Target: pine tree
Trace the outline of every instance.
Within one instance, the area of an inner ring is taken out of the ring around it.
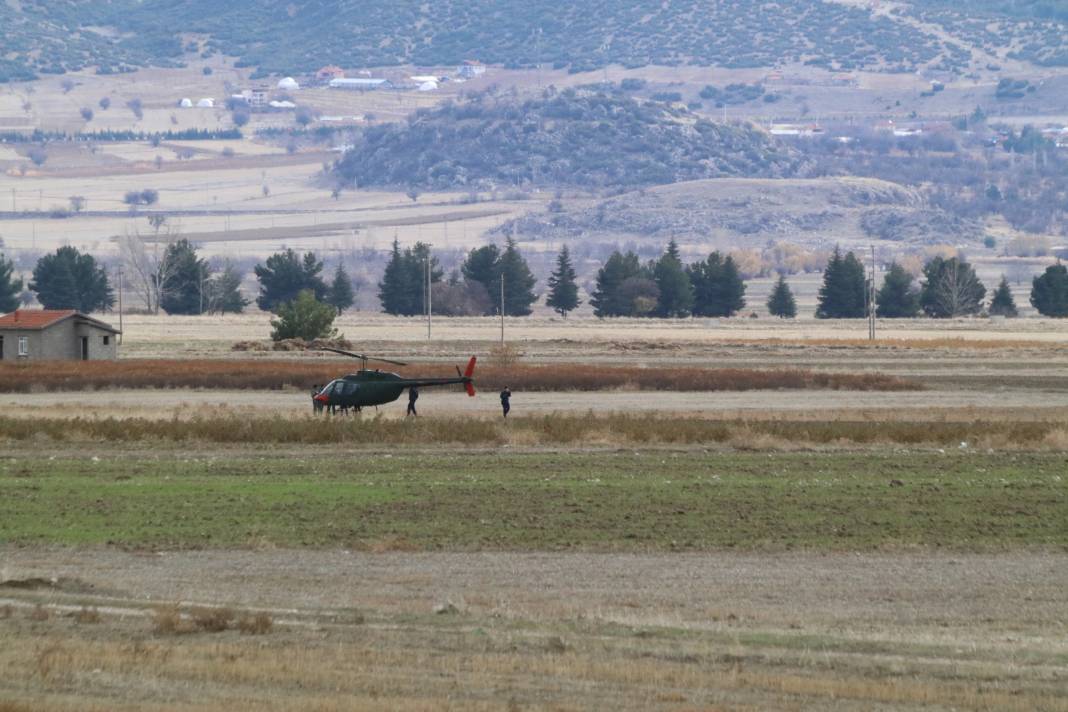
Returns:
[[[300,259],[293,249],[288,249],[284,252],[277,253],[267,258],[264,265],[256,265],[254,271],[260,283],[260,295],[257,299],[257,304],[263,311],[273,311],[281,304],[293,301],[301,291],[311,290],[318,301],[325,298],[327,288],[320,275],[323,268],[323,262],[317,259],[314,253],[308,252]]]
[[[885,275],[883,284],[876,296],[877,316],[881,318],[909,318],[917,316],[920,310],[919,293],[913,286],[913,278],[899,263],[893,262]]]
[[[724,257],[717,251],[710,254],[706,261],[693,264],[687,268],[687,273],[693,286],[694,296],[693,314],[697,316],[720,317],[730,317],[746,306],[744,297],[746,286],[740,275],[736,264],[731,256]]]
[[[629,300],[621,292],[622,285],[629,280],[647,276],[644,272],[637,255],[632,252],[622,254],[618,250],[613,252],[605,263],[598,271],[595,290],[591,297],[590,303],[597,317],[629,316],[633,314],[633,300]]]
[[[242,313],[250,301],[242,296],[240,289],[243,275],[227,260],[222,271],[210,280],[206,286],[206,307],[209,313]]]
[[[339,262],[337,267],[327,295],[326,302],[331,305],[336,309],[338,315],[341,315],[345,309],[351,307],[354,301],[354,296],[351,279],[345,270],[341,262]]]
[[[688,316],[694,305],[694,291],[688,275],[681,261],[677,243],[673,238],[665,251],[653,266],[653,274],[659,293],[656,315],[661,317],[676,318]]]
[[[837,245],[824,272],[823,281],[818,298],[817,318],[863,318],[867,314],[866,293],[866,284],[864,267],[851,251],[843,257]]]
[[[405,250],[403,260],[408,272],[408,281],[416,291],[412,294],[411,315],[426,314],[426,282],[427,260],[430,264],[430,280],[432,284],[440,284],[444,276],[444,272],[440,267],[437,258],[432,256],[430,250],[430,245],[418,241],[414,246]]]
[[[0,252],[0,314],[8,313],[17,309],[20,303],[19,296],[23,286],[22,279],[15,280],[13,276],[14,264]]]
[[[1014,318],[1018,316],[1018,310],[1008,282],[1004,275],[1001,280],[993,295],[989,310],[990,315]]]
[[[188,240],[182,239],[167,246],[164,262],[167,266],[168,277],[160,290],[160,307],[168,314],[198,314],[207,308],[210,295],[204,294],[205,280],[210,276],[210,269],[205,261],[197,257],[195,248]]]
[[[383,311],[389,314],[398,315],[412,315],[417,313],[415,306],[415,293],[418,288],[418,283],[413,283],[410,265],[406,260],[400,249],[398,240],[394,239],[391,256],[384,271],[382,279],[379,284],[379,297]]]
[[[922,287],[920,299],[922,308],[927,315],[936,318],[950,318],[976,314],[981,311],[986,290],[977,277],[973,268],[961,259],[936,257],[925,264],[924,271],[926,279]]]
[[[1042,315],[1050,317],[1068,317],[1068,268],[1059,263],[1048,267],[1043,275],[1034,278],[1030,302]]]
[[[771,315],[783,318],[792,318],[796,317],[797,311],[795,299],[783,275],[781,274],[767,301],[767,307]]]
[[[497,246],[492,243],[478,248],[472,249],[461,265],[461,270],[465,283],[477,292],[484,292],[487,298],[485,302],[486,308],[484,314],[488,315],[496,313],[496,307],[492,306],[499,303],[499,268],[500,252]]]
[[[82,312],[90,312],[98,309],[105,310],[113,305],[114,297],[105,272],[91,255],[81,253],[73,246],[63,246],[54,253],[40,257],[35,267],[29,289],[36,293],[38,301],[47,309],[75,309]]]
[[[504,281],[504,311],[507,316],[525,316],[531,313],[531,305],[537,301],[537,297],[532,291],[536,283],[528,265],[519,252],[514,238],[508,237],[505,248],[500,257],[498,273]]]
[[[545,304],[552,308],[564,318],[581,303],[578,297],[578,288],[576,282],[576,275],[570,257],[568,246],[564,244],[558,256],[556,270],[549,276],[547,283],[550,290]]]

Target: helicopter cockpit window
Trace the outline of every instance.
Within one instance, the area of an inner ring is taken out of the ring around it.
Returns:
[[[358,389],[358,384],[350,382],[343,382],[343,390],[342,392],[344,397],[349,397],[355,394]]]

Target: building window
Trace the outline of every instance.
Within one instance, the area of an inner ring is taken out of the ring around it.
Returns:
[[[28,337],[18,337],[18,356],[23,357],[27,357],[29,352],[28,345]]]
[[[106,335],[102,337],[104,347],[109,345],[110,337]]]

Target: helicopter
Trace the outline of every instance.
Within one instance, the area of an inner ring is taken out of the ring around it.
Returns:
[[[325,408],[354,408],[357,412],[366,406],[376,406],[397,400],[406,388],[452,385],[457,384],[463,385],[468,395],[474,397],[473,375],[477,357],[471,356],[464,373],[457,367],[457,378],[404,378],[395,373],[368,369],[367,362],[372,361],[401,366],[409,365],[403,362],[369,356],[324,346],[324,350],[361,360],[361,369],[355,373],[333,380],[314,395],[313,399]]]

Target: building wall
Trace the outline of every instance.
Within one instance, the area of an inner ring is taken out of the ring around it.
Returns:
[[[112,360],[117,358],[117,335],[88,324],[81,324],[76,327],[75,334],[75,348],[77,352],[76,358],[80,358],[80,337],[89,337],[89,360]],[[106,336],[107,344],[103,343]]]
[[[3,338],[3,361],[20,361],[18,354],[18,337],[27,337],[29,352],[25,360],[81,360],[81,337],[88,337],[89,360],[117,359],[117,335],[88,324],[78,324],[75,319],[67,319],[43,330],[24,330],[0,329],[0,334]],[[104,337],[107,337],[108,343],[104,345]]]

